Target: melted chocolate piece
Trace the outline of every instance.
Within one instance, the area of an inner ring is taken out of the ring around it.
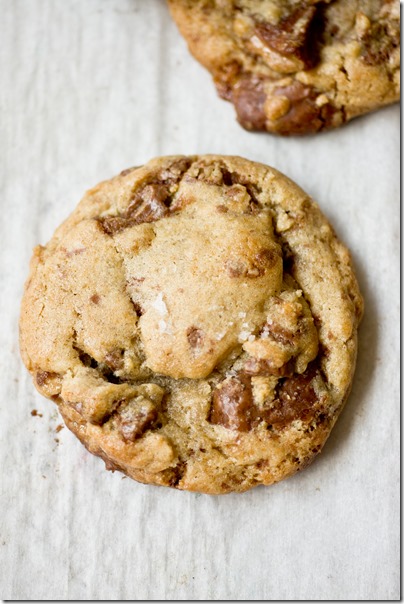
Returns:
[[[138,438],[148,429],[154,424],[158,416],[157,410],[151,402],[145,399],[143,403],[131,402],[123,408],[118,410],[117,418],[118,428],[121,434],[125,440],[133,442]]]
[[[127,209],[127,217],[135,220],[136,223],[151,222],[156,221],[166,214],[168,210],[166,204],[169,195],[169,191],[167,185],[154,183],[147,185],[138,193],[134,197]]]
[[[53,378],[57,376],[57,374],[52,372],[42,371],[38,371],[40,372],[37,372],[35,377],[38,387],[43,387],[50,378]]]
[[[250,430],[254,412],[254,406],[253,402],[250,378],[240,373],[238,376],[228,378],[222,382],[218,388],[214,391],[213,396],[210,420],[212,423],[221,425],[228,429],[244,432]]]
[[[270,424],[280,428],[297,419],[309,422],[320,410],[318,405],[319,400],[313,385],[313,381],[319,373],[314,364],[307,369],[305,373],[292,375],[292,368],[288,363],[279,370],[290,376],[280,378],[276,392],[276,397],[269,408],[258,408],[254,403],[252,394],[251,379],[249,375],[274,375],[273,370],[269,371],[265,366],[265,361],[257,361],[256,371],[249,371],[245,366],[245,372],[224,380],[213,393],[210,421],[215,424],[220,424],[226,428],[243,432],[249,431],[253,426],[263,420]]]
[[[306,68],[313,66],[314,62],[314,57],[312,56],[310,43],[311,39],[310,32],[311,30],[310,25],[316,12],[316,8],[302,3],[294,12],[280,20],[276,25],[266,22],[257,23],[255,30],[256,34],[265,45],[276,52],[286,57],[295,57],[301,61]]]
[[[314,406],[318,401],[318,397],[313,386],[313,381],[317,374],[316,368],[309,368],[305,373],[292,376],[287,378],[281,382],[277,389],[277,397],[272,407],[264,412],[263,416],[267,423],[272,425],[277,424],[285,424],[297,419],[309,420],[314,416],[315,410]]]
[[[364,35],[360,36],[360,40],[363,49],[362,53],[362,57],[365,63],[372,66],[387,63],[394,49],[398,47],[400,43],[400,36],[398,31],[392,35],[389,34],[388,27],[386,24],[375,22]]]
[[[161,171],[155,178],[155,182],[146,183],[139,191],[136,191],[126,211],[119,215],[115,216],[107,216],[97,220],[106,234],[112,235],[124,229],[143,223],[147,223],[154,222],[168,215],[170,211],[170,207],[172,199],[172,192],[171,188],[179,181],[185,171],[188,169],[192,162],[191,158],[181,158],[174,161],[166,168]]]
[[[335,109],[330,103],[320,106],[316,104],[317,93],[313,88],[304,85],[298,81],[294,81],[291,85],[278,88],[273,92],[274,96],[282,96],[287,98],[290,102],[290,107],[286,114],[278,118],[275,122],[273,128],[274,132],[285,135],[290,134],[298,134],[313,133],[325,129],[330,126]]]
[[[168,213],[168,208],[164,203],[170,195],[168,189],[165,185],[159,184],[149,184],[136,194],[128,207],[127,211],[122,216],[116,216],[106,217],[99,220],[103,229],[107,234],[112,235],[126,228],[140,224],[153,222],[158,220]]]
[[[247,75],[241,79],[233,90],[232,98],[236,111],[238,120],[242,126],[248,130],[264,130],[266,126],[266,117],[265,108],[266,94],[264,88],[263,81],[256,77]]]

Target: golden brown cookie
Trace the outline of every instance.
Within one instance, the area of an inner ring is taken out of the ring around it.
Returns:
[[[91,452],[103,458],[110,469],[119,469],[138,481],[207,493],[241,492],[257,485],[274,483],[305,467],[322,448],[345,402],[353,377],[357,344],[357,327],[364,309],[348,253],[316,205],[300,188],[274,169],[240,158],[209,155],[164,157],[125,172],[91,189],[45,247],[35,248],[21,309],[21,353],[39,391],[55,401],[66,423]]]
[[[311,133],[339,126],[354,117],[398,100],[400,92],[399,76],[400,54],[400,5],[398,0],[216,0],[168,0],[171,12],[192,53],[211,73],[220,96],[234,104],[240,125],[249,130],[264,130],[283,135]]]

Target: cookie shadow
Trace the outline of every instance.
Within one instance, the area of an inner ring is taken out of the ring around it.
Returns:
[[[354,266],[360,289],[365,302],[364,314],[358,335],[358,352],[356,370],[354,376],[352,388],[344,408],[325,445],[320,456],[316,461],[317,465],[327,460],[329,456],[334,455],[339,448],[348,440],[355,424],[366,411],[366,397],[376,375],[375,369],[378,361],[378,340],[379,336],[378,323],[378,313],[375,298],[368,283],[365,271],[358,260],[353,257]]]

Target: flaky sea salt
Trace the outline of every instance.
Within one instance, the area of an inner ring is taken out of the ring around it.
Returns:
[[[248,331],[241,331],[239,334],[238,341],[241,342],[245,342],[252,334]]]
[[[163,320],[159,320],[158,324],[159,332],[167,334],[172,335],[172,330],[170,326]]]
[[[167,306],[166,305],[163,299],[163,294],[159,293],[156,298],[151,304],[152,307],[156,309],[159,313],[160,314],[164,316],[164,315],[168,314]]]

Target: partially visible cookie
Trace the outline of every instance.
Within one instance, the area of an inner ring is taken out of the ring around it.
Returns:
[[[241,492],[257,485],[274,483],[305,467],[321,450],[343,406],[351,384],[356,359],[357,329],[364,308],[348,253],[316,205],[300,188],[274,169],[236,157],[206,156],[163,157],[128,171],[90,190],[69,218],[58,229],[48,245],[35,248],[21,309],[21,353],[39,391],[56,402],[66,423],[91,452],[103,458],[108,468],[121,470],[138,481],[207,493]]]
[[[400,3],[396,0],[168,0],[171,12],[192,53],[211,73],[220,96],[234,104],[239,123],[248,130],[262,130],[283,135],[312,133],[336,127],[357,116],[398,100],[400,92],[399,76],[400,56]]]

